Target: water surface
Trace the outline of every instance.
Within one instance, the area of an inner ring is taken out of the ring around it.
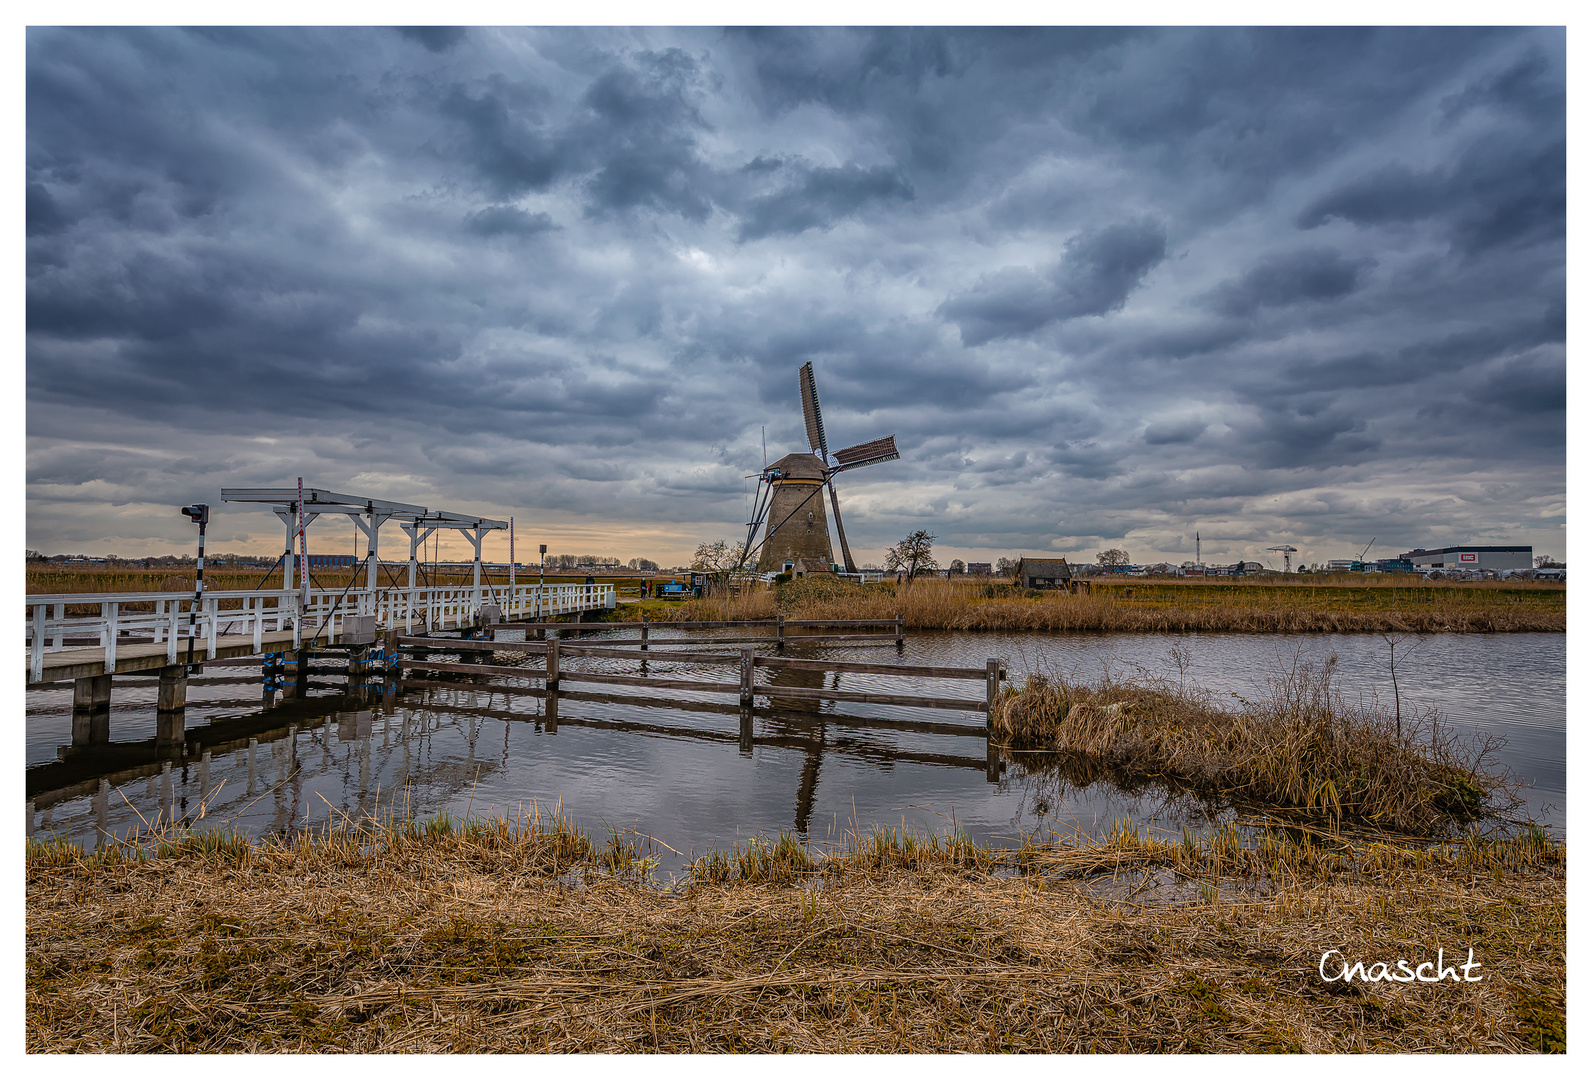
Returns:
[[[453,683],[349,696],[341,676],[314,677],[309,698],[264,706],[257,667],[213,667],[190,681],[185,752],[159,749],[155,741],[155,679],[117,679],[107,745],[71,752],[71,686],[32,690],[27,695],[28,831],[94,844],[105,831],[120,834],[160,814],[230,823],[254,835],[375,812],[516,814],[555,805],[599,837],[608,828],[655,837],[665,866],[752,835],[794,830],[821,844],[878,824],[943,830],[954,822],[980,840],[1002,842],[1033,834],[1103,831],[1126,817],[1150,828],[1200,827],[1200,816],[1153,789],[1128,795],[1101,781],[1081,789],[1006,765],[998,781],[989,780],[981,714],[831,702],[756,711],[750,748],[743,743],[731,698],[687,691],[650,691],[566,683],[566,688],[602,695],[560,694],[552,724],[543,697]],[[1093,680],[1103,672],[1182,679],[1215,692],[1253,698],[1287,665],[1337,654],[1340,689],[1349,697],[1392,704],[1388,644],[1377,635],[927,633],[910,636],[902,648],[789,647],[786,656],[983,668],[988,657],[1001,657],[1017,680],[1036,670]],[[1503,736],[1502,762],[1527,782],[1528,810],[1562,836],[1565,795],[1565,635],[1559,634],[1413,636],[1397,646],[1399,700],[1406,713],[1436,708],[1460,731]],[[980,698],[980,682],[783,671],[773,677],[790,685]],[[646,669],[656,676],[734,682],[734,667],[672,661],[658,648]],[[565,668],[637,674],[634,660],[565,657]],[[700,642],[746,631],[691,634]],[[621,630],[582,636],[593,639],[634,634]]]

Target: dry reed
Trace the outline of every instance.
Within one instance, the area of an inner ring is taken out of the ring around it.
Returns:
[[[797,619],[903,619],[905,627],[918,630],[1183,632],[1210,631],[1277,633],[1334,632],[1563,632],[1567,623],[1563,587],[1490,587],[1452,583],[1418,587],[1306,586],[1288,585],[1213,586],[1100,584],[1090,595],[1025,591],[1002,585],[972,585],[935,578],[897,586],[894,582],[861,585],[810,577],[776,587],[715,596],[681,605],[674,617],[684,622],[771,618],[778,614]]]
[[[1520,805],[1515,787],[1506,776],[1490,771],[1499,745],[1482,735],[1463,740],[1434,713],[1399,717],[1376,705],[1347,703],[1333,686],[1336,656],[1319,663],[1295,655],[1290,668],[1267,679],[1267,692],[1259,702],[1239,700],[1237,709],[1223,707],[1207,692],[1154,679],[1084,685],[1041,672],[1029,677],[1022,689],[1006,687],[991,714],[996,736],[1019,748],[1038,748],[1095,760],[1117,774],[1152,777],[1198,795],[1318,822],[1361,822],[1416,835],[1440,835],[1463,823],[1499,815]]]
[[[633,859],[618,870],[561,824],[436,822],[258,843],[177,841],[97,856],[54,844],[28,847],[26,1043],[29,1052],[279,1051],[482,1052],[1494,1051],[1562,1051],[1565,1037],[1564,848],[1539,834],[1422,848],[1283,834],[1165,843],[1122,829],[1107,839],[994,851],[887,829],[854,838],[845,850],[815,854],[787,836],[726,852],[735,874],[703,873],[668,891],[651,886]],[[1474,950],[1484,981],[1419,985],[1324,982],[1316,969],[1325,949],[1371,961],[1431,959],[1440,946],[1451,956]],[[1184,887],[1169,898],[1144,882],[1171,873]]]

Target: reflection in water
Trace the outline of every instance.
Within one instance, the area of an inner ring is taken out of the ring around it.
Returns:
[[[255,836],[375,814],[520,813],[559,804],[584,829],[641,829],[685,853],[784,828],[824,843],[875,824],[942,830],[954,822],[979,840],[1007,841],[1037,833],[1101,832],[1123,818],[1156,828],[1205,827],[1208,809],[1161,786],[1112,778],[1086,760],[1040,762],[1015,754],[1008,774],[989,770],[981,715],[794,698],[745,712],[729,697],[631,687],[547,694],[536,681],[497,678],[490,688],[472,673],[417,673],[399,685],[349,691],[342,680],[311,679],[299,693],[261,696],[259,679],[200,676],[190,682],[189,719],[178,743],[161,741],[149,699],[118,691],[110,717],[91,724],[70,714],[68,690],[30,691],[28,701],[30,833],[94,844],[156,818],[231,824]],[[1560,827],[1563,779],[1563,635],[1455,636],[1423,645],[1433,665],[1399,674],[1405,703],[1441,705],[1456,721],[1507,734],[1515,754],[1507,763],[1538,782],[1537,813]],[[1167,650],[1165,636],[943,635],[912,638],[901,663],[978,667],[984,656],[1006,654],[1016,677],[1040,667],[1082,672],[1095,660],[1150,669]],[[1179,639],[1195,659],[1190,674],[1219,691],[1249,692],[1235,674],[1258,675],[1266,655],[1291,643],[1238,635],[1184,635]],[[1377,692],[1374,645],[1321,635],[1301,639],[1308,648],[1339,650],[1351,695]],[[767,671],[767,682],[795,689],[901,690],[886,679],[786,669]],[[724,682],[725,667],[672,659],[660,648],[645,663],[657,678]],[[631,660],[568,657],[565,670],[637,674]],[[910,692],[966,698],[970,684],[926,679]],[[805,647],[800,655],[859,660],[859,653]]]

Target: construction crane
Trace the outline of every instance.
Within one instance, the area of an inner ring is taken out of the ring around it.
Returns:
[[[1273,552],[1282,553],[1284,560],[1284,573],[1291,573],[1291,565],[1290,560],[1291,554],[1296,553],[1298,549],[1290,545],[1273,546],[1267,550]]]
[[[1374,537],[1362,550],[1357,557],[1355,561],[1363,563],[1366,554],[1369,550],[1370,547],[1374,545],[1376,537]]]

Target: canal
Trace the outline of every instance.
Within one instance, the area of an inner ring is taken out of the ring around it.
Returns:
[[[155,742],[155,680],[117,679],[108,742],[73,750],[70,683],[27,692],[28,833],[94,846],[107,834],[122,835],[159,815],[233,827],[255,836],[376,813],[517,815],[557,807],[599,840],[610,830],[654,838],[664,868],[678,867],[689,854],[784,830],[822,845],[879,825],[943,831],[954,824],[982,842],[1105,831],[1124,818],[1150,830],[1208,826],[1203,811],[1152,787],[1128,793],[1103,780],[1081,786],[1010,763],[993,782],[987,774],[982,715],[836,702],[757,710],[750,747],[741,742],[731,699],[686,691],[559,695],[554,724],[541,696],[475,687],[439,676],[389,693],[346,694],[340,676],[314,677],[307,699],[265,701],[258,666],[213,666],[190,681],[185,753],[164,752]],[[1289,666],[1337,655],[1337,688],[1349,700],[1392,705],[1388,642],[1376,635],[1121,634],[1101,635],[958,633],[911,634],[902,648],[790,647],[787,656],[982,668],[987,657],[1002,657],[1015,680],[1038,670],[1075,678],[1160,678],[1254,700]],[[1527,811],[1562,837],[1565,818],[1566,636],[1561,634],[1408,636],[1396,645],[1399,700],[1405,715],[1434,709],[1460,734],[1502,738],[1499,762],[1526,783]],[[793,685],[960,697],[979,696],[980,684],[922,681],[910,688],[883,676],[780,672]],[[658,648],[647,670],[662,677],[725,681],[732,669],[672,661]],[[633,660],[565,659],[565,667],[635,673]],[[688,635],[696,643],[736,633],[705,631]],[[964,730],[919,730],[921,722]],[[582,635],[593,642],[622,631]]]

